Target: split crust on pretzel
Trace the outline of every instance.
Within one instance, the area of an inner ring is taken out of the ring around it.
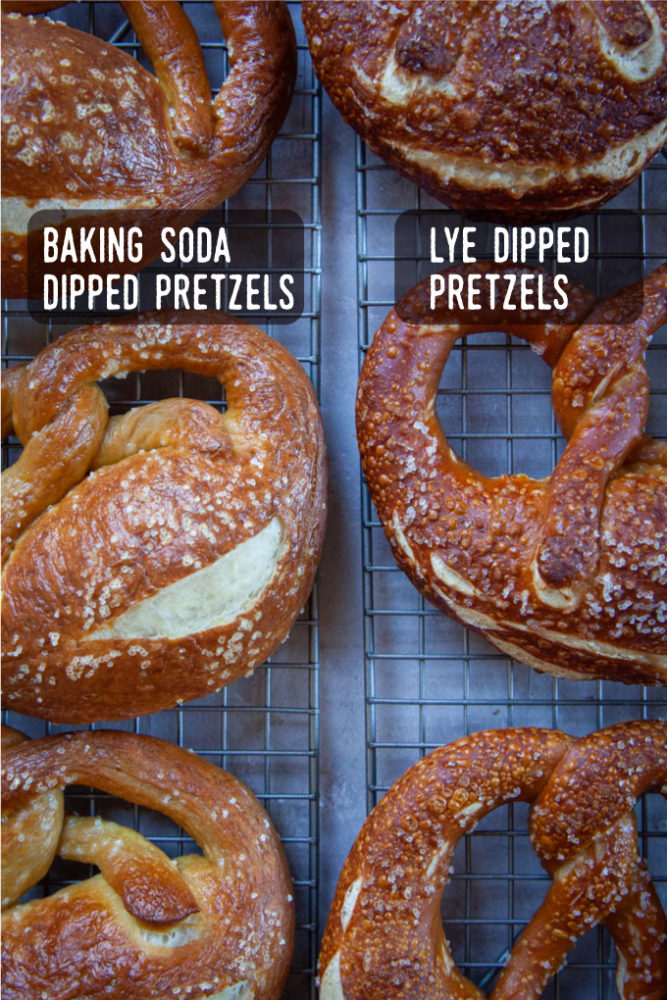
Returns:
[[[643,354],[654,331],[667,320],[667,266],[662,266],[638,284],[598,302],[582,289],[569,285],[570,316],[550,325],[544,313],[524,314],[520,324],[491,308],[482,294],[483,311],[447,318],[429,315],[429,279],[407,294],[377,331],[361,372],[357,405],[357,427],[363,467],[373,500],[398,563],[429,601],[483,635],[499,649],[542,671],[575,678],[601,677],[631,683],[665,683],[667,674],[667,447],[642,435],[650,394]],[[440,377],[454,342],[464,335],[497,329],[526,340],[553,368],[553,406],[569,445],[548,481],[517,474],[489,478],[468,465],[450,448],[434,405]],[[498,270],[497,265],[474,264],[452,269],[463,275]],[[523,269],[506,268],[520,278]]]
[[[508,729],[475,733],[431,753],[407,771],[379,802],[364,825],[344,865],[331,908],[320,955],[320,1000],[483,1000],[485,994],[459,972],[453,961],[440,919],[440,903],[455,845],[487,813],[511,801],[532,802],[529,825],[532,846],[553,880],[545,900],[518,939],[492,993],[493,1000],[537,1000],[581,933],[604,921],[618,947],[617,984],[621,1000],[662,1000],[667,993],[667,920],[638,850],[634,806],[636,797],[648,789],[667,795],[667,722],[638,721],[618,724],[577,740],[561,732],[542,729]]]
[[[79,722],[128,717],[151,712],[215,691],[262,663],[284,639],[310,594],[322,544],[326,509],[326,467],[323,428],[312,386],[298,363],[285,348],[255,328],[220,317],[204,326],[145,316],[134,322],[83,327],[64,335],[8,381],[13,424],[25,450],[3,476],[3,700],[7,707],[56,721]],[[176,368],[218,379],[225,389],[227,408],[223,415],[207,404],[187,399],[169,399],[108,420],[106,403],[96,380],[140,370]]]
[[[113,731],[81,732],[24,741],[3,727],[2,797],[3,865],[2,965],[4,998],[47,997],[51,1000],[102,995],[119,1000],[145,1000],[188,995],[193,1000],[278,1000],[287,975],[293,946],[293,890],[282,846],[267,814],[249,790],[234,777],[191,753],[154,738]],[[85,784],[167,815],[193,838],[204,852],[171,859],[137,832],[100,818],[62,816],[62,790],[69,784]],[[16,845],[28,843],[47,869],[55,855],[98,865],[101,874],[21,905],[17,899],[37,878],[25,879]],[[9,883],[21,891],[4,893]],[[34,823],[34,813],[41,810],[40,823]]]
[[[664,2],[602,0],[568,3],[451,0],[441,4],[416,0],[303,0],[303,17],[315,70],[339,112],[379,157],[443,202],[468,214],[514,222],[564,218],[589,211],[612,197],[633,180],[667,140],[667,8]]]
[[[133,211],[168,210],[201,213],[231,196],[254,173],[283,122],[289,104],[296,71],[296,43],[287,5],[281,2],[213,2],[228,47],[230,72],[213,102],[199,41],[180,4],[149,0],[128,0],[121,4],[155,70],[155,76],[114,45],[51,20],[13,13],[3,14],[2,125],[2,247],[3,295],[24,298],[27,292],[27,228],[30,215],[43,209],[123,211],[130,225]],[[104,224],[104,215],[90,216],[98,226]]]

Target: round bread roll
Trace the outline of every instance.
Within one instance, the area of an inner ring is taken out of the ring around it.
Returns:
[[[113,731],[81,732],[24,741],[3,729],[2,977],[5,1000],[64,1000],[102,996],[115,1000],[160,1000],[180,996],[200,1000],[278,1000],[285,982],[292,953],[294,924],[292,884],[279,838],[262,806],[240,781],[197,756],[154,738]],[[80,818],[62,813],[63,787],[82,783],[169,816],[201,847],[203,854],[189,854],[172,860],[136,831],[98,817]],[[100,874],[21,905],[18,897],[40,877],[27,871],[21,850],[28,842],[47,870],[55,856],[98,866]]]
[[[11,397],[11,419],[24,448],[16,463],[3,473],[3,697],[5,706],[55,721],[80,722],[129,717],[158,710],[215,691],[262,663],[284,639],[309,596],[321,549],[326,509],[326,464],[321,420],[311,383],[289,351],[254,327],[236,324],[223,316],[202,326],[146,316],[134,322],[83,327],[62,336],[2,387]],[[227,409],[223,415],[206,403],[185,399],[162,400],[109,420],[106,401],[95,381],[137,370],[179,368],[217,378],[225,388]]]
[[[479,311],[446,315],[430,312],[430,277],[406,294],[377,331],[362,367],[357,403],[357,427],[363,468],[372,498],[397,561],[420,591],[436,606],[482,634],[500,650],[538,669],[568,678],[604,678],[631,683],[663,684],[667,679],[667,445],[644,436],[650,388],[643,355],[654,331],[667,321],[667,265],[663,265],[639,283],[598,302],[582,288],[568,286],[569,313],[560,319],[545,311],[521,312],[520,285],[538,271],[482,263],[449,269],[442,276],[474,277],[479,287]],[[520,473],[490,478],[467,464],[451,449],[435,410],[441,373],[455,342],[463,336],[491,330],[502,331],[527,341],[553,369],[552,397],[554,410],[568,444],[550,478],[537,480]],[[497,276],[504,299],[510,276],[516,283],[508,311],[493,305],[488,273]],[[543,273],[545,301],[555,300],[553,278]]]
[[[631,182],[667,140],[667,4],[663,2],[616,2],[566,3],[549,0],[462,2],[333,2],[305,0],[303,16],[315,69],[337,109],[375,153],[450,207],[488,219],[523,221],[557,219],[588,211],[602,204]]]
[[[130,224],[135,211],[175,210],[201,213],[231,196],[254,173],[283,122],[289,104],[296,71],[296,43],[287,4],[276,2],[213,2],[228,48],[231,70],[214,102],[198,39],[180,4],[149,0],[129,0],[122,5],[155,71],[155,76],[118,47],[49,19],[3,13],[2,125],[2,286],[5,297],[25,297],[28,292],[27,233],[30,216],[41,210],[91,210],[91,224],[111,224],[105,210],[123,212],[123,224]],[[34,251],[41,261],[41,231],[35,231]],[[150,259],[150,241],[147,236],[146,260]]]
[[[638,850],[634,800],[645,791],[667,792],[667,723],[656,721],[623,722],[580,739],[546,729],[504,729],[476,733],[436,750],[415,764],[392,786],[367,819],[343,867],[327,923],[320,956],[321,1000],[484,1000],[485,995],[455,965],[440,920],[441,902],[456,844],[490,811],[518,800],[532,803],[528,831],[534,851],[553,880],[545,899],[515,943],[491,995],[492,1000],[537,1000],[581,934],[604,922],[619,949],[617,983],[621,1000],[662,1000],[667,994],[667,919]]]

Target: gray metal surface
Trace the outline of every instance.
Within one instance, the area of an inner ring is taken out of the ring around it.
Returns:
[[[317,949],[340,868],[368,810],[403,770],[431,748],[475,730],[504,725],[553,725],[580,734],[624,718],[666,716],[665,692],[598,682],[557,681],[513,662],[427,605],[396,568],[361,479],[354,427],[354,403],[359,364],[369,340],[393,301],[393,225],[399,212],[437,205],[369,154],[316,87],[295,3],[293,9],[300,44],[298,89],[285,126],[262,169],[229,204],[233,208],[270,206],[295,210],[306,223],[306,311],[298,323],[269,330],[300,358],[320,395],[330,457],[330,504],[327,536],[316,591],[288,639],[267,667],[216,695],[175,709],[113,726],[157,735],[194,749],[244,779],[267,806],[285,843],[296,887],[297,935],[292,974],[284,995],[289,1000],[314,998]],[[551,414],[548,371],[533,354],[502,336],[491,335],[461,347],[442,387],[439,410],[456,448],[486,472],[523,471],[546,476],[562,446]],[[528,845],[523,806],[497,811],[459,846],[444,911],[446,931],[463,971],[486,985],[548,884]],[[594,931],[575,948],[570,964],[545,995],[572,1000],[612,1000],[612,948],[605,933]],[[667,161],[656,163],[619,201],[642,219],[643,250],[650,267],[667,251]],[[145,810],[125,808],[103,796],[79,789],[69,805],[84,813],[95,809],[137,826],[173,854],[192,848],[180,830]],[[113,383],[113,413],[163,394],[184,392],[224,405],[202,380],[158,373]],[[653,795],[638,810],[643,850],[663,900],[667,894],[667,807]],[[7,304],[3,322],[3,355],[9,364],[31,356],[62,330],[38,325],[20,304]],[[136,50],[115,5],[100,4],[67,7],[57,14]],[[649,356],[653,393],[650,430],[657,435],[667,430],[667,338],[664,330]],[[214,85],[223,78],[224,52],[208,3],[186,4],[205,46]],[[31,735],[63,729],[11,714],[8,720]],[[79,876],[79,870],[63,865],[54,870],[43,892]],[[5,462],[19,450],[12,444],[3,447]]]

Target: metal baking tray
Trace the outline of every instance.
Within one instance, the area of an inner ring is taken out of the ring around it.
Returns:
[[[623,718],[667,716],[665,691],[605,683],[556,680],[512,661],[426,604],[394,563],[362,481],[354,430],[354,403],[359,364],[372,335],[393,302],[394,224],[400,212],[440,207],[366,151],[320,91],[312,71],[297,4],[290,4],[300,46],[297,88],[286,124],[256,176],[229,203],[229,208],[287,208],[299,214],[305,226],[305,309],[296,323],[266,328],[297,355],[318,391],[328,440],[331,485],[328,531],[316,589],[289,637],[268,665],[216,695],[168,711],[110,726],[155,735],[193,749],[242,778],[266,805],[283,839],[295,884],[297,931],[292,971],[284,993],[286,1000],[314,999],[317,952],[340,867],[367,813],[400,773],[431,748],[478,729],[508,725],[553,725],[579,735]],[[439,405],[455,448],[489,473],[524,470],[547,475],[561,447],[549,404],[549,371],[527,350],[496,334],[459,347],[455,377],[443,384]],[[486,985],[549,884],[527,842],[524,807],[518,805],[493,813],[460,845],[445,898],[444,927],[462,971]],[[569,964],[544,995],[577,1000],[613,999],[612,948],[605,932],[593,931],[575,947]],[[667,250],[667,160],[659,158],[614,204],[634,211],[642,226],[642,256],[650,270]],[[170,821],[85,789],[74,789],[68,808],[84,813],[95,811],[135,826],[174,856],[193,846]],[[177,373],[153,373],[113,382],[108,388],[112,413],[166,394],[184,393],[224,405],[217,385]],[[8,365],[27,359],[67,327],[36,322],[21,303],[11,302],[3,312],[3,360]],[[644,799],[638,809],[642,849],[662,899],[667,903],[667,807],[657,796]],[[117,5],[99,2],[74,4],[52,14],[137,52],[137,44]],[[214,88],[226,73],[225,48],[209,3],[184,4],[200,36]],[[658,436],[667,429],[667,337],[664,330],[648,354],[653,392],[649,431]],[[62,861],[36,891],[48,892],[87,873]],[[67,729],[6,712],[7,721],[33,736]],[[3,446],[3,461],[13,461],[19,448],[11,441]]]

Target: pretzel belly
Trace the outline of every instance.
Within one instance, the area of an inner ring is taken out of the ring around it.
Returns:
[[[148,187],[150,178],[175,170],[175,150],[167,122],[167,109],[158,81],[129,55],[97,38],[46,19],[27,19],[16,15],[2,18],[4,51],[3,96],[6,106],[3,141],[3,195],[29,207],[36,201],[25,194],[39,187],[38,200],[90,200],[92,194],[105,202],[98,207],[121,207]],[[68,120],[56,111],[73,98]],[[8,223],[15,221],[10,205]],[[40,124],[39,134],[35,136],[35,122]]]
[[[214,688],[262,662],[283,638],[285,615],[296,616],[307,597],[310,580],[294,570],[313,541],[298,523],[298,504],[288,491],[278,499],[269,487],[251,493],[242,489],[248,470],[243,462],[221,463],[191,452],[160,448],[159,452],[137,455],[93,473],[33,525],[20,540],[4,571],[4,684],[6,703],[18,709],[38,703],[49,718],[85,719],[94,711],[107,718],[154,710]],[[204,659],[201,671],[191,667]],[[98,672],[106,673],[103,685]]]
[[[436,606],[483,633],[497,648],[539,669],[571,677],[602,676],[627,682],[664,683],[667,678],[665,643],[667,593],[664,554],[667,549],[667,471],[661,466],[624,467],[607,485],[599,529],[600,554],[597,569],[577,607],[542,602],[535,580],[535,564],[545,518],[548,482],[513,474],[490,479],[470,467],[451,450],[435,412],[435,398],[440,374],[455,340],[467,331],[462,327],[417,327],[403,322],[393,310],[375,337],[362,370],[358,399],[357,422],[363,467],[376,507],[397,560],[413,582]]]

